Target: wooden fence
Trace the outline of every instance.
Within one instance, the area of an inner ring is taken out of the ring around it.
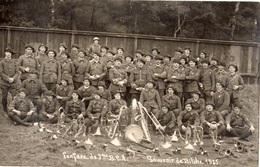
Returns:
[[[140,49],[146,53],[151,52],[151,48],[155,46],[159,48],[161,54],[174,54],[176,48],[181,47],[190,46],[192,50],[192,55],[198,55],[199,51],[203,49],[212,57],[217,57],[219,60],[227,62],[225,64],[234,63],[239,66],[239,71],[245,81],[246,84],[259,84],[260,82],[259,72],[260,66],[260,43],[250,42],[233,41],[211,40],[187,38],[177,38],[162,36],[157,36],[133,34],[112,33],[106,32],[74,31],[76,30],[45,29],[35,28],[18,27],[0,26],[0,34],[1,38],[0,43],[0,48],[1,58],[3,58],[4,49],[8,46],[10,46],[19,53],[14,56],[17,58],[24,53],[24,46],[27,44],[32,44],[36,49],[42,43],[46,44],[48,48],[58,50],[59,43],[65,43],[68,47],[75,43],[79,45],[83,49],[87,49],[92,42],[94,36],[100,37],[100,44],[107,46],[115,51],[118,46],[123,47],[127,54],[133,54],[136,49]]]

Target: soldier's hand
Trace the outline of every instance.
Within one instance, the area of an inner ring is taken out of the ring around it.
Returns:
[[[236,85],[232,88],[235,90],[236,90],[240,87]]]
[[[232,128],[229,123],[228,125],[227,123],[227,128],[226,126],[227,131],[230,131]]]
[[[211,125],[208,121],[206,124],[210,127]]]
[[[100,75],[96,75],[95,77],[96,79],[100,78]]]
[[[255,130],[255,128],[251,125],[249,129],[249,131],[253,133]]]
[[[9,78],[9,83],[13,83],[14,81],[14,79],[13,78]]]
[[[90,76],[91,81],[92,80],[93,80],[97,79],[93,76]]]
[[[35,111],[31,110],[26,114],[29,115],[33,115],[31,114]]]
[[[210,95],[213,96],[214,94],[213,90],[212,92],[211,90]]]
[[[50,116],[47,117],[51,119],[54,118],[54,115],[50,114],[46,114]]]
[[[56,98],[58,99],[62,99],[62,97],[57,95]]]
[[[29,72],[30,70],[29,66],[28,68],[27,66],[24,70],[24,71]]]
[[[78,115],[79,120],[81,118],[83,118],[83,114],[82,114]]]
[[[17,115],[21,115],[21,112],[18,110],[13,110],[13,113],[14,111]]]
[[[187,129],[183,124],[181,127],[183,131],[186,131]]]

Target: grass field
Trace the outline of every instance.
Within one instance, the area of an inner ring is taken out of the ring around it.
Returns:
[[[242,103],[244,107],[244,112],[246,112],[249,118],[254,124],[256,128],[256,132],[249,138],[252,145],[251,147],[246,147],[251,150],[247,153],[238,153],[234,152],[235,156],[227,157],[224,158],[215,151],[212,145],[212,139],[209,138],[205,139],[205,146],[202,148],[207,151],[209,156],[194,154],[194,151],[184,149],[185,146],[183,140],[172,144],[171,150],[179,146],[182,150],[181,154],[177,154],[169,155],[171,149],[162,149],[160,146],[163,140],[160,135],[152,135],[152,140],[160,148],[161,157],[157,154],[133,144],[134,149],[138,150],[139,149],[146,153],[146,156],[142,156],[137,154],[135,158],[126,154],[123,147],[117,147],[110,144],[110,140],[103,137],[91,137],[94,141],[95,148],[93,147],[88,150],[86,148],[73,146],[73,143],[69,144],[67,139],[60,139],[54,140],[50,139],[50,133],[44,132],[39,132],[39,127],[35,126],[31,127],[14,126],[12,122],[3,116],[2,111],[0,117],[0,145],[0,165],[18,166],[16,165],[25,166],[89,166],[93,167],[106,166],[121,167],[128,166],[149,167],[182,166],[224,166],[239,167],[241,166],[254,167],[258,166],[259,129],[259,109],[258,105],[259,101],[259,93],[258,86],[254,85],[246,86],[246,87],[241,94]],[[224,142],[221,146],[221,150],[226,149],[230,149],[233,151],[234,144],[229,139],[225,138]],[[51,125],[44,125],[50,129],[56,129]],[[107,143],[107,149],[103,149],[103,144]],[[121,139],[123,146],[128,142]]]

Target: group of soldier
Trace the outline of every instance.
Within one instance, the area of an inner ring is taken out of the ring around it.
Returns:
[[[149,113],[153,113],[163,127],[164,134],[172,134],[178,127],[181,132],[185,132],[187,125],[197,126],[201,125],[206,133],[213,128],[217,128],[219,138],[228,135],[245,141],[255,130],[253,125],[242,110],[239,98],[239,93],[244,87],[243,79],[238,73],[238,67],[234,64],[227,65],[214,57],[210,58],[205,51],[201,50],[199,55],[194,55],[189,47],[177,48],[174,55],[161,55],[159,49],[155,47],[151,49],[151,53],[145,53],[141,50],[136,50],[133,56],[125,53],[124,48],[118,47],[115,53],[107,47],[99,45],[99,38],[95,37],[92,44],[88,47],[87,51],[82,50],[77,44],[72,45],[69,53],[66,44],[60,44],[57,52],[43,44],[39,45],[37,50],[31,45],[25,46],[25,54],[14,60],[11,56],[16,53],[10,48],[6,48],[4,57],[0,64],[0,83],[2,94],[2,102],[4,113],[16,124],[31,126],[33,122],[44,122],[57,123],[62,110],[65,118],[64,122],[68,123],[76,119],[84,119],[86,127],[97,127],[102,121],[119,114],[121,106],[131,105],[132,99],[136,99],[142,103]],[[156,131],[150,120],[146,117],[150,130]],[[8,91],[13,98],[8,105]]]

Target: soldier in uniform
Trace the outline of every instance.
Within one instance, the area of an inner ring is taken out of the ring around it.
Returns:
[[[69,55],[67,51],[64,51],[61,56],[62,57],[60,61],[61,69],[61,79],[64,79],[68,81],[68,85],[74,89],[73,82],[73,77],[75,74],[75,68],[72,61],[68,57]]]
[[[87,129],[92,126],[95,127],[96,127],[100,126],[101,120],[102,119],[106,116],[107,111],[108,107],[108,105],[105,99],[102,99],[98,91],[96,91],[92,94],[94,95],[94,99],[90,101],[89,105],[84,113],[84,117],[86,117],[85,121],[86,129]]]
[[[182,110],[181,101],[179,97],[175,95],[176,91],[174,87],[172,85],[168,85],[167,88],[166,93],[167,94],[162,97],[162,105],[166,106],[167,107],[169,111],[173,112],[176,117],[178,117],[179,114]]]
[[[154,64],[152,59],[152,55],[148,53],[149,54],[144,55],[145,57],[145,63],[144,68],[149,71],[152,69]]]
[[[73,63],[75,70],[75,74],[73,78],[74,89],[77,90],[83,85],[83,80],[85,76],[86,78],[86,71],[89,63],[87,59],[86,58],[86,53],[85,51],[80,49],[78,55],[78,59],[74,60]]]
[[[136,49],[135,54],[133,58],[133,61],[136,62],[141,59],[143,59],[143,52],[141,50],[137,50]]]
[[[141,59],[137,61],[137,65],[136,69],[133,70],[130,75],[129,80],[130,85],[131,83],[131,88],[130,92],[131,96],[131,99],[135,98],[135,99],[139,100],[140,94],[142,90],[143,90],[145,86],[147,81],[150,80],[151,80],[151,76],[149,72],[144,68],[144,60]]]
[[[68,81],[64,79],[61,80],[61,85],[58,86],[56,90],[56,97],[61,107],[64,109],[66,105],[67,101],[69,101],[71,96],[70,96],[72,91],[74,90],[68,85]]]
[[[210,65],[209,68],[214,71],[216,72],[218,69],[218,65],[217,67],[218,61],[219,60],[215,57],[212,57],[210,61]]]
[[[186,62],[190,62],[189,61],[191,58],[194,59],[194,56],[191,55],[191,51],[192,52],[190,47],[188,46],[187,45],[184,49],[184,51],[183,55],[185,58]]]
[[[60,60],[63,58],[61,56],[63,52],[67,50],[67,46],[63,43],[61,43],[58,49],[58,54],[57,52],[56,60],[60,62]]]
[[[206,104],[206,108],[201,114],[201,120],[204,131],[204,134],[210,134],[210,130],[217,130],[217,136],[220,138],[222,138],[224,134],[225,130],[225,124],[224,120],[219,111],[215,110],[215,106],[213,102],[207,102]],[[214,123],[216,124],[213,124]]]
[[[93,43],[88,47],[88,50],[90,54],[96,53],[100,53],[101,49],[101,47],[99,43],[99,38],[98,37],[94,37],[93,39]]]
[[[200,74],[200,70],[197,68],[196,64],[196,60],[194,58],[190,58],[188,62],[189,64],[189,65],[185,70],[185,81],[183,89],[184,89],[184,99],[186,100],[190,98],[191,98],[192,91],[193,92],[199,90],[198,83],[197,83],[199,79]]]
[[[108,90],[107,91],[106,86],[104,81],[99,81],[98,86],[98,90],[97,90],[99,93],[102,99],[105,99],[107,102],[108,104],[109,102],[112,98],[110,90]]]
[[[215,109],[220,112],[223,118],[225,118],[228,113],[229,115],[230,107],[229,109],[230,105],[230,97],[229,93],[225,90],[222,84],[223,83],[217,82],[216,85],[216,92],[214,94],[212,99],[215,105]]]
[[[42,63],[40,73],[39,78],[42,83],[44,83],[48,90],[50,90],[54,92],[56,92],[56,88],[57,84],[59,84],[61,80],[61,68],[60,64],[54,57],[56,56],[56,52],[54,50],[50,50],[47,52],[48,58],[48,59]]]
[[[192,92],[192,98],[188,99],[187,102],[191,104],[193,109],[199,114],[205,110],[205,100],[202,98],[200,98],[201,94],[199,90],[194,90],[196,91]]]
[[[55,95],[52,91],[48,91],[44,93],[45,97],[43,100],[43,104],[41,110],[39,114],[39,121],[47,122],[52,123],[57,123],[58,119],[59,110],[60,106],[58,101],[55,97]]]
[[[77,59],[78,59],[78,52],[80,48],[77,44],[73,44],[71,47],[71,52],[69,54],[70,59],[73,61]]]
[[[230,136],[235,137],[235,139],[248,141],[248,137],[252,135],[254,133],[255,129],[253,125],[249,120],[245,113],[241,112],[242,106],[240,103],[236,103],[238,104],[235,104],[232,111],[226,118],[226,124],[227,134]]]
[[[155,88],[156,87],[156,83],[153,81],[151,80],[146,82],[145,89],[141,91],[140,98],[140,103],[147,109],[148,113],[153,113],[157,119],[159,117],[161,106],[161,101],[160,96],[158,92]],[[146,120],[148,121],[148,124],[151,124],[151,120],[147,118],[147,114],[146,116]]]
[[[32,123],[30,123],[36,121],[37,115],[35,111],[35,108],[33,104],[29,98],[27,98],[27,93],[26,89],[22,88],[19,91],[19,93],[12,101],[9,106],[8,111],[8,115],[15,124],[20,124],[24,126],[32,126]]]
[[[25,54],[19,57],[18,60],[17,65],[18,63],[19,69],[21,72],[20,78],[22,82],[23,81],[28,78],[28,76],[31,70],[37,70],[37,71],[39,70],[39,66],[38,62],[35,57],[34,54],[35,50],[32,45],[27,45],[25,48]]]
[[[160,52],[158,48],[157,47],[153,47],[151,51],[152,52],[151,57],[154,61],[155,57],[159,56],[160,54]]]
[[[110,71],[111,67],[113,67],[114,63],[114,57],[115,53],[113,51],[109,50],[108,51],[106,55],[106,56],[100,58],[100,60],[105,66],[108,72]],[[110,82],[109,75],[106,75],[105,77],[105,81],[107,88],[110,84]]]
[[[175,51],[175,53],[173,59],[173,60],[176,59],[180,60],[180,59],[182,56],[183,52],[182,48],[178,47],[177,47]]]
[[[101,57],[105,57],[109,49],[107,46],[101,46],[101,54],[100,52],[101,56]]]
[[[202,61],[205,61],[203,60],[208,59],[206,58],[207,54],[204,50],[201,50],[198,57],[196,59],[198,63],[198,68],[201,69],[202,67]]]
[[[125,93],[126,91],[126,86],[128,79],[127,73],[122,65],[123,61],[121,58],[116,58],[114,61],[114,66],[109,70],[109,74],[110,84],[109,89],[112,94],[112,95],[118,90],[120,90]]]
[[[2,95],[2,101],[3,109],[5,113],[5,116],[7,116],[7,101],[8,93],[9,91],[12,96],[13,99],[17,93],[18,82],[19,76],[19,70],[15,60],[11,58],[13,57],[12,56],[15,52],[10,48],[6,48],[4,53],[5,55],[4,59],[0,62],[0,75],[1,79],[0,80],[0,84]]]
[[[42,44],[40,44],[38,48],[38,51],[36,55],[35,56],[36,60],[38,60],[39,68],[39,70],[41,66],[44,61],[48,59],[48,57],[46,53],[48,51],[48,47],[46,45]]]
[[[226,64],[223,62],[219,62],[217,66],[218,69],[215,74],[216,82],[218,82],[222,84],[225,89],[227,86],[227,80],[228,74],[225,70]]]
[[[182,58],[178,59],[180,60],[180,69],[183,71],[185,71],[188,66],[186,63],[187,63],[186,60],[186,59],[184,55],[180,57]]]
[[[229,72],[227,80],[227,85],[226,90],[230,95],[231,100],[231,104],[239,103],[239,94],[240,90],[244,89],[245,85],[244,84],[243,78],[237,73],[238,69],[238,67],[236,65],[232,64],[231,63],[228,67]]]
[[[172,56],[169,54],[167,54],[163,56],[163,65],[165,69],[165,71],[169,70],[167,69],[170,68],[172,61]]]
[[[97,86],[99,81],[104,81],[105,79],[105,77],[107,73],[107,69],[105,65],[105,64],[100,61],[100,54],[98,53],[93,53],[93,60],[90,62],[86,71],[87,72],[87,76],[91,81],[91,85],[98,87]]]
[[[118,47],[117,50],[117,54],[116,52],[115,58],[119,58],[123,60],[125,59],[125,57],[124,52],[125,52],[123,47]]]
[[[160,123],[163,128],[164,132],[164,134],[169,135],[171,136],[174,132],[176,128],[177,124],[176,116],[175,116],[173,112],[172,112],[168,109],[167,105],[162,104],[162,106],[159,117],[158,118],[159,123]]]
[[[28,93],[28,97],[33,103],[36,108],[36,112],[39,113],[42,107],[42,100],[41,98],[42,94],[48,90],[44,84],[39,80],[37,74],[39,73],[35,70],[30,70],[30,75],[29,73],[28,79],[24,80],[21,85],[21,88],[25,88]]]
[[[90,100],[94,99],[93,95],[92,95],[96,90],[96,88],[94,86],[90,85],[90,81],[86,76],[83,80],[83,86],[81,86],[78,90],[79,95],[82,99],[82,101],[84,101],[86,107],[88,107]]]
[[[171,62],[173,63],[171,67],[167,69],[167,79],[168,85],[172,86],[176,91],[176,95],[179,97],[182,102],[183,106],[184,105],[183,98],[183,85],[185,78],[185,74],[183,70],[181,70],[180,65],[180,63],[178,59],[175,59]]]
[[[64,112],[65,116],[65,121],[66,123],[70,123],[71,121],[75,119],[79,119],[83,118],[83,113],[84,115],[86,108],[85,110],[85,106],[84,102],[81,101],[79,97],[79,94],[77,90],[73,90],[71,94],[72,99],[71,100],[67,102]]]
[[[199,81],[198,79],[199,85],[201,87],[199,87],[202,93],[202,97],[204,98],[206,102],[211,101],[212,101],[212,95],[214,94],[215,88],[215,72],[212,70],[208,68],[209,62],[207,59],[205,59],[201,61],[202,68],[201,68],[200,72]]]
[[[166,86],[164,80],[166,77],[166,72],[165,68],[162,64],[162,59],[164,59],[160,56],[156,56],[158,57],[155,57],[155,63],[152,67],[150,73],[151,71],[151,76],[154,81],[155,81],[157,85],[157,89],[159,93],[161,100],[164,94],[165,94],[165,90]]]

